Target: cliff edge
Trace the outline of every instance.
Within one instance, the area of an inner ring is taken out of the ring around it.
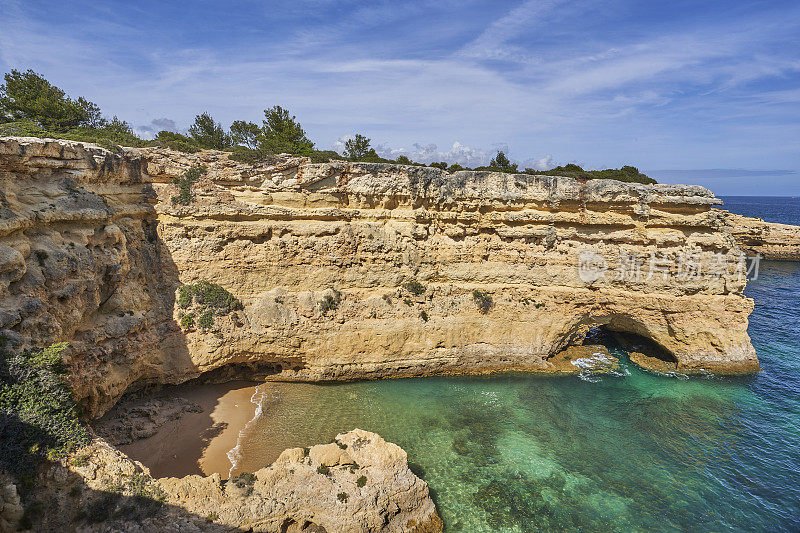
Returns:
[[[306,158],[283,156],[256,166],[231,161],[225,152],[209,151],[187,154],[159,148],[125,149],[116,153],[85,143],[31,138],[1,138],[0,143],[0,331],[10,347],[21,348],[68,339],[74,388],[91,415],[102,414],[128,389],[154,383],[177,383],[199,376],[245,376],[284,380],[335,380],[511,370],[558,371],[553,358],[569,346],[580,345],[591,328],[600,327],[651,342],[680,372],[752,372],[759,367],[746,329],[753,302],[744,296],[744,258],[720,212],[710,208],[720,201],[706,188],[484,172],[448,172],[426,167],[340,162],[313,164]],[[230,294],[240,307],[212,308],[184,295],[206,281]],[[205,168],[196,181],[175,180],[199,165]],[[175,201],[185,189],[189,201]]]

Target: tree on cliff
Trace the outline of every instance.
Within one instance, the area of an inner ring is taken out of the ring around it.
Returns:
[[[344,151],[346,157],[354,161],[363,158],[369,152],[371,140],[365,136],[357,133],[354,138],[350,139],[345,142],[345,147]]]
[[[207,111],[196,116],[194,122],[188,131],[189,135],[203,148],[216,149],[221,150],[227,148],[231,145],[231,141],[230,137],[224,130],[220,123],[215,122],[213,118]]]
[[[257,137],[259,149],[269,151],[273,153],[288,153],[298,155],[311,155],[315,144],[307,138],[305,131],[297,121],[295,116],[289,114],[288,110],[277,105],[264,111],[265,119],[260,133]]]
[[[489,168],[496,171],[513,173],[517,172],[517,164],[512,164],[503,151],[498,151],[497,155],[490,161]]]
[[[51,84],[39,74],[30,69],[24,72],[14,70],[4,75],[4,83],[0,88],[0,122],[18,121],[27,119],[35,122],[47,131],[62,132],[79,127],[103,128],[109,123],[102,118],[99,106],[81,97],[74,99],[69,98],[63,90]]]
[[[261,128],[255,123],[239,120],[233,122],[230,128],[230,134],[233,144],[248,147],[246,148],[254,149],[258,147],[258,137],[261,132]]]

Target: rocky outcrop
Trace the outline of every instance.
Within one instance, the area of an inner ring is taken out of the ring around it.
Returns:
[[[557,353],[581,343],[592,326],[643,336],[665,349],[679,371],[748,372],[759,368],[746,329],[753,302],[744,296],[743,259],[711,192],[698,186],[641,185],[611,181],[482,172],[448,172],[424,167],[338,162],[312,165],[308,159],[283,156],[257,167],[230,161],[224,152],[179,153],[157,148],[111,152],[88,144],[27,138],[0,139],[0,329],[6,342],[18,348],[69,339],[74,387],[91,414],[102,414],[126,390],[150,383],[176,383],[217,372],[285,380],[333,380],[509,370],[558,371]],[[239,312],[215,316],[210,326],[179,325],[185,310],[175,303],[178,286],[202,280],[218,283],[244,304]],[[208,172],[192,188],[193,200],[187,206],[172,202],[178,191],[172,180],[193,165],[204,165]]]
[[[43,471],[30,497],[36,512],[29,513],[34,529],[40,531],[161,531],[366,532],[401,532],[434,533],[443,529],[426,484],[409,470],[405,451],[375,434],[357,429],[337,436],[335,443],[285,450],[275,463],[254,473],[223,481],[218,476],[153,479],[147,469],[99,439],[72,455],[69,461],[54,464]],[[14,484],[4,489],[12,502],[16,497]],[[18,520],[21,514],[8,506],[14,518]]]
[[[800,261],[800,226],[766,222],[759,218],[753,218],[725,212],[727,230],[733,235],[738,246],[746,253],[751,256],[758,255],[765,259],[774,260]]]

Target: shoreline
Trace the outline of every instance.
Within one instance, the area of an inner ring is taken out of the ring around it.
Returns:
[[[240,431],[255,415],[257,406],[250,401],[259,383],[246,381],[234,381],[221,384],[198,384],[159,392],[154,397],[181,398],[198,405],[202,409],[198,412],[184,412],[176,419],[163,424],[152,435],[117,447],[125,454],[149,468],[153,477],[182,477],[194,474],[207,476],[218,472],[223,479],[227,479],[232,466],[226,454],[237,445]]]

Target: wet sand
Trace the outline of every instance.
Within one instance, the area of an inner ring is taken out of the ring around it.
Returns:
[[[177,420],[166,424],[153,436],[119,447],[124,453],[148,467],[154,477],[180,477],[193,474],[209,475],[216,472],[226,479],[232,466],[226,453],[236,446],[239,433],[255,415],[256,405],[250,401],[258,385],[251,382],[233,382],[222,384],[209,384],[175,388],[169,392],[173,396],[181,396],[201,406],[202,413],[185,413]]]

